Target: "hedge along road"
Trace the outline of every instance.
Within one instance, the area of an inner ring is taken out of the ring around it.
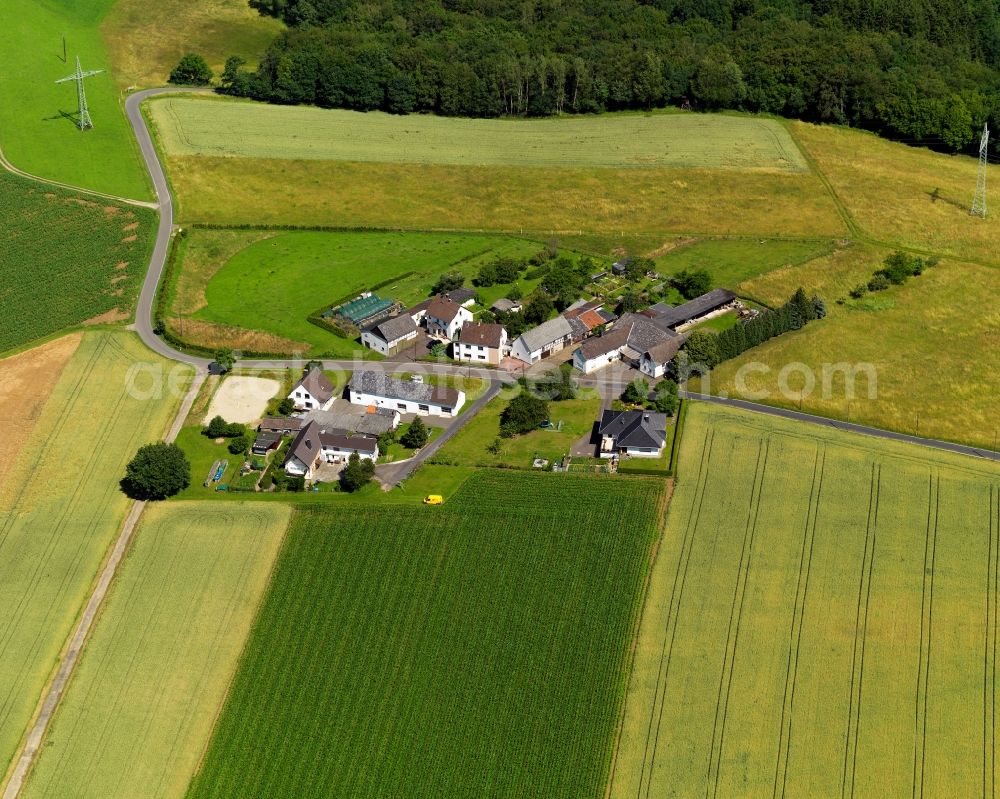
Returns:
[[[169,93],[190,93],[190,89],[177,89],[168,87],[137,92],[127,97],[126,112],[154,186],[159,203],[160,218],[156,241],[138,303],[135,327],[145,344],[163,357],[192,365],[200,371],[207,369],[209,359],[186,354],[174,349],[153,332],[153,315],[154,301],[167,258],[173,226],[173,200],[165,173],[141,110],[142,103],[151,97]],[[822,425],[880,438],[927,446],[941,450],[977,457],[997,459],[997,452],[946,441],[918,437],[826,418],[743,400],[704,395],[681,391],[681,396],[688,399],[711,402],[807,423]],[[496,371],[460,366],[436,364],[431,367],[434,373],[477,376],[495,383],[502,379]],[[239,366],[254,369],[288,368],[302,364],[302,360],[239,360]],[[354,369],[359,364],[351,361],[324,361],[326,368],[345,370]],[[610,381],[584,377],[580,384],[597,388],[608,385]],[[427,363],[393,364],[397,367],[420,369],[429,367]]]

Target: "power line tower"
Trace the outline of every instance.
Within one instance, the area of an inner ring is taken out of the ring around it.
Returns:
[[[79,55],[76,58],[76,69],[75,73],[62,79],[55,81],[56,84],[72,81],[76,82],[77,86],[78,100],[78,116],[77,125],[80,130],[85,130],[93,127],[87,104],[84,86],[84,79],[88,77],[102,73],[105,70],[92,70],[85,72],[82,70]]]
[[[979,153],[979,165],[976,192],[971,209],[971,214],[985,219],[987,215],[986,182],[987,156],[987,150],[989,138],[988,124],[984,124]]]

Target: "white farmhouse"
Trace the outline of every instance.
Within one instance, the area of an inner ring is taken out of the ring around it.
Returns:
[[[404,347],[418,335],[417,326],[412,316],[408,311],[378,323],[364,330],[361,335],[361,343],[375,351],[387,356],[394,354]]]
[[[472,321],[473,315],[469,309],[444,296],[433,297],[427,306],[423,318],[429,335],[442,337],[450,340],[457,338],[459,331],[465,323]]]
[[[461,361],[495,365],[499,365],[502,358],[508,348],[508,340],[506,331],[501,324],[472,323],[462,326],[459,341],[454,343],[454,359]]]
[[[511,355],[528,364],[534,363],[561,350],[572,341],[573,330],[568,320],[562,316],[557,317],[521,334],[513,343],[511,347]]]
[[[346,462],[352,453],[357,453],[360,458],[376,461],[379,456],[378,442],[374,436],[360,435],[348,435],[346,431],[322,429],[317,422],[310,422],[298,434],[289,448],[284,465],[286,473],[293,476],[301,476],[309,480],[313,479],[317,467],[322,463],[339,463]]]
[[[329,410],[335,398],[335,390],[334,386],[319,367],[314,367],[300,379],[292,389],[288,396],[293,402],[297,410]]]
[[[383,372],[367,371],[354,372],[348,388],[350,403],[377,408],[388,408],[404,413],[455,417],[465,401],[464,392],[451,388],[443,388],[427,384],[393,378]]]

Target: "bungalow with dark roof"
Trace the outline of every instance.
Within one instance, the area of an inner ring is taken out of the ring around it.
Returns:
[[[457,338],[459,331],[466,322],[472,321],[473,316],[470,310],[443,296],[432,298],[423,317],[429,335],[452,339]]]
[[[380,322],[364,330],[361,335],[362,344],[384,355],[389,356],[394,354],[406,346],[408,342],[416,338],[418,334],[417,326],[409,312],[406,312]]]
[[[315,422],[309,422],[299,433],[290,445],[284,465],[286,473],[293,476],[301,476],[310,481],[315,475],[315,469],[322,463],[344,463],[355,452],[361,458],[376,461],[379,456],[378,442],[374,436],[360,435],[348,435],[346,431],[325,429]]]
[[[454,343],[454,359],[461,361],[485,364],[498,365],[505,353],[509,349],[506,330],[501,324],[471,323],[463,326],[460,333],[460,340]]]
[[[625,455],[633,457],[654,458],[662,456],[666,439],[666,414],[645,411],[625,411],[605,410],[598,425],[598,455],[603,458]]]
[[[587,375],[618,361],[625,361],[653,378],[662,377],[670,361],[677,353],[684,339],[673,331],[659,325],[653,320],[640,314],[626,314],[614,324],[613,328],[603,336],[587,338],[574,352],[573,365]]]
[[[335,388],[320,367],[314,367],[303,376],[294,386],[288,396],[298,410],[328,410],[335,398]]]
[[[387,408],[406,413],[455,417],[465,401],[465,393],[456,389],[440,387],[421,382],[407,381],[393,378],[381,371],[355,371],[348,387],[350,403],[375,408]]]

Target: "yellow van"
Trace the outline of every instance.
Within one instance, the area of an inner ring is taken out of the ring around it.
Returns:
[[[423,504],[428,505],[438,505],[443,504],[443,499],[442,495],[432,495],[434,494],[426,496],[423,500]]]

